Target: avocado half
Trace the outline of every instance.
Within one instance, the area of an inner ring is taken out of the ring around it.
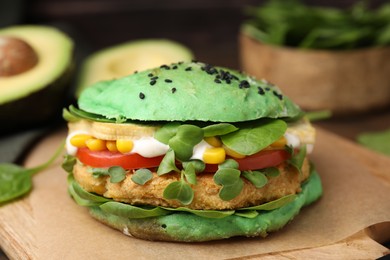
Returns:
[[[93,84],[102,80],[109,80],[119,78],[127,75],[132,74],[136,71],[141,71],[161,65],[179,61],[190,61],[193,57],[191,50],[179,43],[170,40],[162,39],[144,39],[142,40],[132,41],[124,43],[98,51],[86,59],[82,66],[81,72],[76,90],[76,96],[78,97],[85,88]]]
[[[38,62],[35,66],[28,70],[19,74],[6,77],[0,77],[0,118],[4,123],[0,132],[6,132],[12,130],[19,130],[23,128],[37,125],[51,119],[60,112],[64,99],[64,95],[69,82],[72,70],[73,52],[73,41],[64,33],[55,28],[48,26],[37,26],[27,25],[25,26],[16,26],[5,28],[0,30],[0,36],[12,37],[20,39],[29,44],[36,53],[38,57]]]

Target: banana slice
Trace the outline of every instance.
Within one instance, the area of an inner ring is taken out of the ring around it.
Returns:
[[[107,123],[95,122],[84,120],[79,120],[81,121],[73,122],[68,124],[69,129],[69,133],[76,131],[84,131],[89,133],[93,136],[98,139],[107,140],[128,139],[133,140],[139,139],[142,137],[152,137],[159,126],[142,125],[134,124],[125,124]]]

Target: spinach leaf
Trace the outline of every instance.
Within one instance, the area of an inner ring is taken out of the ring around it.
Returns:
[[[145,208],[138,206],[133,206],[128,204],[112,201],[110,201],[100,205],[100,208],[104,211],[111,214],[122,217],[135,219],[161,216],[169,214],[169,211],[163,209],[159,207]]]
[[[52,157],[46,162],[36,167],[28,169],[22,167],[14,164],[8,163],[0,163],[0,204],[2,204],[18,198],[28,193],[32,188],[32,179],[33,175],[45,169],[53,163],[58,156],[62,153],[65,142],[64,140],[59,147]]]
[[[252,37],[266,44],[289,46],[300,48],[342,50],[353,49],[376,46],[385,46],[390,44],[390,21],[389,17],[390,3],[383,4],[375,9],[368,6],[366,1],[359,1],[350,8],[346,9],[313,6],[307,5],[302,1],[296,0],[269,0],[260,6],[250,7],[244,10],[249,18],[242,26],[242,31]]]
[[[239,129],[238,128],[231,124],[227,123],[218,123],[220,124],[215,124],[207,126],[202,128],[204,132],[204,137],[221,136],[235,131]]]
[[[279,208],[289,203],[295,199],[297,195],[295,194],[289,194],[291,195],[287,195],[276,200],[271,201],[260,205],[250,207],[242,208],[236,211],[249,210],[263,210],[268,211]]]
[[[243,217],[248,218],[254,218],[258,216],[259,215],[258,211],[254,210],[239,210],[241,211],[236,211],[234,215]]]
[[[232,133],[225,135],[221,136],[221,139],[224,145],[226,145],[230,149],[244,155],[251,155],[256,153],[265,148],[280,138],[285,132],[287,128],[287,124],[282,120],[275,119],[273,120],[265,120],[261,122],[254,125],[248,126]]]
[[[153,174],[152,173],[149,169],[139,169],[135,171],[131,178],[134,183],[141,185],[143,185],[149,181],[153,178]]]
[[[30,171],[19,166],[12,164],[6,163],[0,164],[0,203],[6,202],[23,195],[27,193],[31,190],[32,186],[32,175]]]
[[[233,210],[197,210],[184,207],[173,208],[161,207],[164,209],[169,211],[182,212],[188,212],[201,217],[218,219],[226,217],[234,214],[236,212]]]

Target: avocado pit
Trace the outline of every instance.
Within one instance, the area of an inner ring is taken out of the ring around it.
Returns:
[[[8,77],[20,74],[25,72],[31,69],[37,65],[38,61],[38,56],[35,50],[25,41],[19,38],[13,37],[4,36],[0,36],[0,77]]]

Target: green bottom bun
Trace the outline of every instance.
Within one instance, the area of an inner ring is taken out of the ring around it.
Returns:
[[[176,241],[181,242],[198,242],[224,239],[236,236],[254,237],[257,236],[265,237],[268,233],[279,230],[289,222],[300,212],[301,208],[317,200],[322,194],[322,186],[320,178],[316,171],[312,170],[309,179],[302,184],[302,191],[289,203],[279,208],[269,211],[259,211],[257,216],[252,218],[244,217],[235,214],[222,218],[208,218],[202,217],[186,212],[177,212],[170,214],[156,217],[140,218],[134,219],[118,216],[104,211],[98,206],[88,206],[90,214],[98,220],[109,226],[119,230],[127,235],[148,240]]]

